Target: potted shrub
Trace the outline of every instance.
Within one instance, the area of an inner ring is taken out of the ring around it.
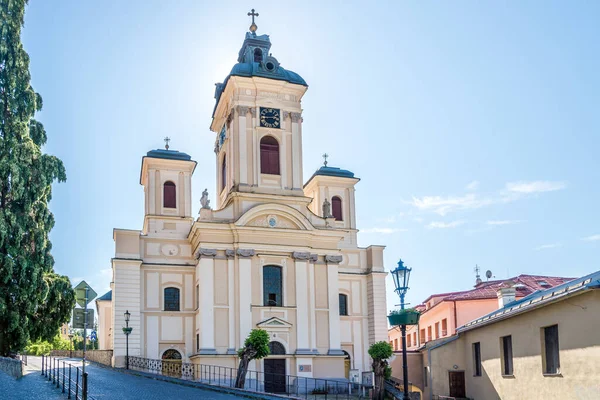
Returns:
[[[408,325],[417,325],[420,317],[420,313],[413,308],[408,309],[400,310],[392,310],[388,316],[388,320],[391,326]]]

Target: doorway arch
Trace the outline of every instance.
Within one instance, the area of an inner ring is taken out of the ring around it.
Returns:
[[[283,344],[277,341],[271,341],[269,344],[270,355],[264,359],[265,392],[276,393],[287,393],[286,380],[286,359],[281,356],[286,356],[286,350]]]
[[[350,377],[350,375],[349,375],[351,367],[351,357],[349,353],[347,351],[343,350],[342,350],[345,356],[344,359],[344,366],[345,376],[348,380]]]
[[[163,353],[161,358],[162,364],[161,370],[163,375],[171,376],[176,377],[181,377],[182,369],[182,355],[178,350],[174,349],[168,349]]]

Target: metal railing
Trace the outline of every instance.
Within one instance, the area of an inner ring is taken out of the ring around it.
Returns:
[[[88,373],[83,374],[80,368],[62,359],[54,357],[42,355],[42,369],[41,374],[55,385],[57,389],[62,389],[62,393],[66,393],[68,399],[83,400],[96,400],[88,394]]]
[[[27,366],[28,361],[26,352],[25,354],[19,354],[19,358],[23,365]]]
[[[367,398],[370,387],[357,383],[350,382],[346,379],[302,377],[275,373],[253,371],[249,370],[246,375],[244,390],[256,392],[280,394],[308,399],[356,399]],[[237,375],[237,368],[210,365],[187,363],[174,360],[168,360],[148,359],[129,355],[129,369],[137,370],[170,377],[223,387],[234,388]]]

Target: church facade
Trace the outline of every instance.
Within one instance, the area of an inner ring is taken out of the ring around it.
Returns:
[[[262,328],[270,334],[272,355],[249,366],[251,370],[264,371],[266,367],[290,375],[314,377],[348,377],[371,369],[368,347],[376,341],[387,340],[385,277],[382,246],[358,247],[354,193],[359,180],[352,172],[324,165],[304,182],[302,159],[302,98],[308,86],[301,76],[283,68],[271,54],[269,36],[257,34],[254,22],[245,38],[236,64],[223,83],[217,84],[211,129],[215,134],[215,155],[217,182],[216,204],[211,207],[205,190],[199,211],[192,206],[191,185],[196,163],[189,155],[168,148],[150,151],[142,159],[140,182],[144,189],[145,215],[142,230],[114,229],[115,255],[112,261],[113,278],[109,312],[104,312],[113,320],[105,326],[116,327],[106,347],[114,349],[113,365],[124,366],[127,340],[122,331],[125,310],[130,312],[129,355],[153,359],[181,359],[185,362],[236,367],[238,362],[236,353],[252,328]]]

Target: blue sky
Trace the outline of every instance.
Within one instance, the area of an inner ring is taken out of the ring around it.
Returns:
[[[577,277],[599,269],[600,246],[600,188],[599,135],[600,72],[600,3],[551,1],[494,2],[277,2],[123,1],[32,1],[27,9],[23,43],[30,56],[33,87],[44,97],[44,109],[38,116],[48,130],[47,152],[59,156],[67,167],[68,182],[55,185],[51,207],[57,221],[51,236],[57,270],[76,281],[84,277],[101,295],[108,289],[113,251],[112,228],[141,229],[143,214],[143,191],[138,181],[141,158],[148,150],[163,147],[162,137],[170,135],[172,148],[187,152],[199,163],[193,179],[193,202],[197,209],[203,188],[215,193],[214,134],[209,131],[215,82],[222,82],[233,65],[250,21],[246,14],[251,7],[257,8],[259,32],[271,35],[273,54],[284,67],[300,73],[310,85],[304,100],[304,175],[306,179],[322,164],[321,153],[330,153],[330,165],[350,169],[361,179],[356,194],[360,245],[385,244],[385,268],[392,269],[400,256],[413,270],[408,301],[415,305],[432,293],[468,289],[473,285],[475,264],[501,278],[526,273]],[[388,309],[398,303],[389,281]]]

